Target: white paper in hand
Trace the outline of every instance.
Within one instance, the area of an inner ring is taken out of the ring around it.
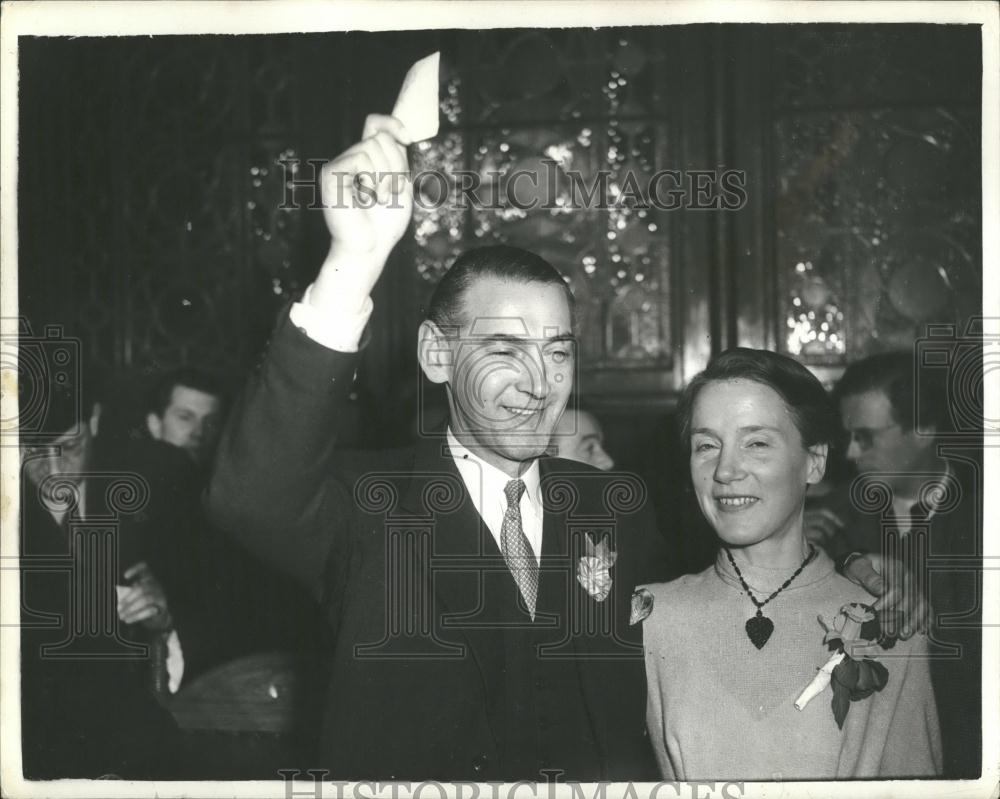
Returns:
[[[439,126],[439,71],[440,53],[436,52],[414,63],[406,75],[391,115],[403,122],[414,143],[437,136]]]

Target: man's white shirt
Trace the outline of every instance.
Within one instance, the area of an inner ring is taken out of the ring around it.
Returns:
[[[363,331],[373,310],[373,304],[369,296],[359,301],[345,296],[342,308],[321,311],[309,303],[312,288],[311,284],[306,290],[301,302],[293,303],[289,315],[291,322],[313,340],[330,349],[347,353],[357,352]]]
[[[932,486],[924,486],[923,496],[927,497],[926,508],[928,521],[934,516],[943,499],[948,493],[948,484],[953,475],[949,462],[945,460],[945,470]],[[898,523],[898,528],[900,536],[906,536],[912,529],[911,520],[912,506],[918,501],[918,497],[905,497],[894,491],[892,502],[892,507]]]
[[[447,434],[448,446],[474,506],[493,536],[499,549],[503,551],[501,532],[503,520],[507,510],[505,487],[512,478],[476,455],[458,441],[449,427]],[[536,458],[520,477],[526,487],[519,504],[523,531],[540,566],[543,523],[543,507],[541,499],[539,463]]]

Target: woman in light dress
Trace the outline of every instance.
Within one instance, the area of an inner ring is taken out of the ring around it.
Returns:
[[[808,543],[801,528],[806,489],[823,478],[829,446],[837,433],[838,420],[822,386],[808,370],[790,358],[770,352],[739,348],[720,354],[687,387],[679,409],[684,444],[690,447],[690,472],[700,508],[720,539],[718,557],[710,569],[666,583],[645,586],[638,595],[648,614],[642,622],[648,681],[647,725],[662,775],[669,780],[771,780],[926,777],[940,773],[940,740],[923,636],[895,643],[881,637],[867,592],[836,572],[831,558]]]

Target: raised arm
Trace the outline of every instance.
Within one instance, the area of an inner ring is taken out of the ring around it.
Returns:
[[[350,491],[330,478],[330,464],[336,445],[338,419],[353,378],[359,339],[373,307],[369,296],[395,244],[407,229],[412,211],[412,196],[405,147],[409,140],[401,122],[390,117],[371,116],[365,122],[364,139],[324,166],[321,176],[324,217],[331,236],[331,247],[316,279],[303,298],[278,325],[261,364],[234,409],[220,444],[206,502],[213,520],[262,558],[303,582],[315,594],[319,592],[322,575],[332,547],[345,544],[353,527],[354,507]]]

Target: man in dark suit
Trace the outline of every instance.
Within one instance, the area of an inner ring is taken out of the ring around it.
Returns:
[[[336,202],[359,172],[406,175],[405,129],[391,117],[369,117],[364,140],[325,168],[322,179],[333,248],[316,281],[275,331],[268,353],[223,437],[209,494],[210,507],[221,525],[303,582],[324,605],[337,639],[329,683],[320,765],[343,778],[544,779],[543,769],[559,770],[567,780],[655,778],[644,730],[643,654],[628,623],[631,591],[638,582],[665,577],[659,544],[639,481],[559,459],[541,459],[572,389],[575,357],[571,296],[558,272],[532,253],[508,247],[486,248],[463,255],[442,281],[420,332],[419,363],[429,380],[446,386],[451,419],[447,429],[423,438],[414,449],[350,456],[336,449],[338,417],[351,385],[360,335],[372,307],[369,296],[390,252],[410,223],[410,184],[376,183],[379,203],[367,208]]]
[[[582,409],[567,408],[555,428],[552,444],[556,454],[560,457],[588,464],[602,470],[612,470],[615,465],[613,458],[605,449],[604,432],[598,419],[591,413]]]
[[[99,445],[100,404],[86,398],[80,403],[75,393],[46,381],[33,387],[47,398],[46,429],[54,432],[43,446],[24,446],[20,499],[21,611],[21,729],[23,774],[27,778],[97,777],[160,778],[177,776],[176,748],[179,736],[171,717],[153,695],[154,662],[159,644],[179,655],[180,646],[164,590],[147,561],[138,561],[137,553],[151,554],[147,541],[161,537],[176,526],[160,475],[147,464],[112,462]],[[29,381],[22,376],[22,392]]]
[[[858,477],[853,483],[834,490],[807,513],[805,522],[810,536],[838,558],[852,552],[879,553],[905,565],[932,609],[930,630],[931,674],[941,722],[945,777],[979,777],[981,745],[981,594],[983,481],[981,440],[948,439],[949,420],[942,387],[922,379],[918,396],[913,353],[899,352],[872,356],[848,365],[835,390],[848,443],[846,457],[857,469]]]

